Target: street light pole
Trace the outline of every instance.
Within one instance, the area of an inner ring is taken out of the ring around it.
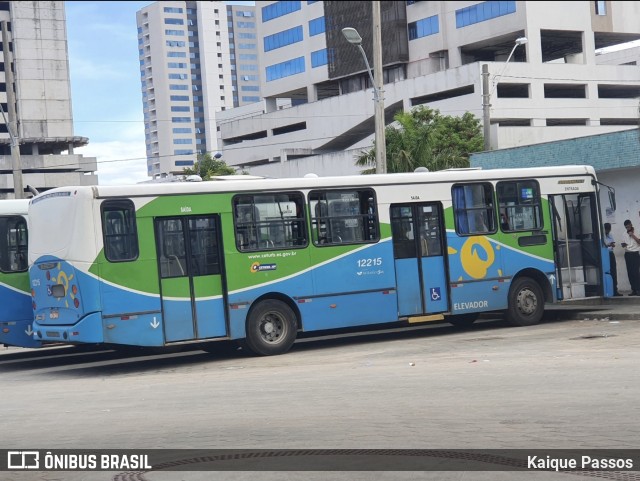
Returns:
[[[484,148],[485,152],[491,149],[490,135],[491,131],[490,124],[490,109],[491,105],[490,100],[497,87],[498,80],[502,77],[506,70],[509,62],[518,46],[526,44],[528,40],[526,37],[520,37],[515,40],[515,43],[510,53],[500,74],[494,77],[491,90],[489,92],[489,73],[487,64],[482,65],[482,75],[483,119]]]
[[[385,123],[384,118],[384,103],[383,92],[381,36],[380,25],[380,7],[378,1],[372,2],[373,14],[373,42],[375,78],[372,72],[366,54],[362,46],[362,38],[354,28],[348,27],[342,29],[342,33],[349,42],[358,48],[362,56],[371,82],[373,87],[375,107],[374,113],[375,133],[376,173],[381,174],[387,172],[386,157]]]

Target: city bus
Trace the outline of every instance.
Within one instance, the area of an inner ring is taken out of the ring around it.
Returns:
[[[403,325],[440,321],[469,326],[482,312],[503,311],[508,322],[519,327],[539,323],[546,304],[572,299],[612,296],[613,290],[601,225],[599,184],[590,165],[496,170],[465,169],[383,175],[236,180],[228,182],[210,182],[69,187],[56,188],[34,197],[28,206],[32,227],[30,254],[35,338],[40,341],[145,346],[163,346],[198,341],[215,350],[217,340],[238,341],[252,353],[263,355],[286,353],[300,334],[397,322]]]
[[[28,262],[28,199],[0,200],[0,345],[27,347],[32,348],[41,346],[41,342],[34,339],[32,327],[33,315],[32,301],[29,287]]]

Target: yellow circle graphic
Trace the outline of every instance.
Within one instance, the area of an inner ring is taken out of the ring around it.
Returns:
[[[491,243],[484,237],[472,237],[465,242],[460,251],[460,257],[462,266],[466,273],[473,278],[477,279],[481,279],[486,277],[489,268],[493,263],[495,259],[495,254]]]

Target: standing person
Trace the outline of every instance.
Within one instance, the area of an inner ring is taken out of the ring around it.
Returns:
[[[621,244],[624,249],[625,247],[625,260],[628,276],[632,291],[630,295],[635,296],[640,295],[640,239],[635,235],[633,226],[631,221],[627,219],[624,222],[626,233],[624,240]]]
[[[610,270],[613,281],[614,291],[614,296],[621,296],[618,290],[617,271],[616,259],[614,252],[615,242],[611,234],[611,223],[604,223],[605,240],[605,244],[608,249],[609,253],[610,263]]]

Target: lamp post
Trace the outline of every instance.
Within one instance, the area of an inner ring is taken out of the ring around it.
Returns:
[[[528,40],[526,37],[520,37],[515,40],[515,43],[510,53],[500,74],[494,77],[491,90],[489,92],[489,73],[487,64],[482,65],[482,75],[483,96],[483,120],[484,148],[486,152],[491,149],[490,137],[490,108],[491,106],[490,99],[497,87],[498,80],[502,77],[517,47],[526,44]]]
[[[375,79],[372,73],[366,54],[362,46],[362,39],[356,29],[348,27],[342,29],[342,33],[348,41],[359,49],[364,61],[373,87],[374,95],[375,109],[374,113],[375,129],[376,161],[376,173],[381,174],[387,172],[386,159],[386,150],[384,112],[384,102],[382,86],[382,69],[380,31],[379,10],[379,6],[373,5],[374,40],[373,44],[374,50],[374,54]],[[378,15],[374,15],[377,9]],[[379,2],[373,2],[374,5]]]

